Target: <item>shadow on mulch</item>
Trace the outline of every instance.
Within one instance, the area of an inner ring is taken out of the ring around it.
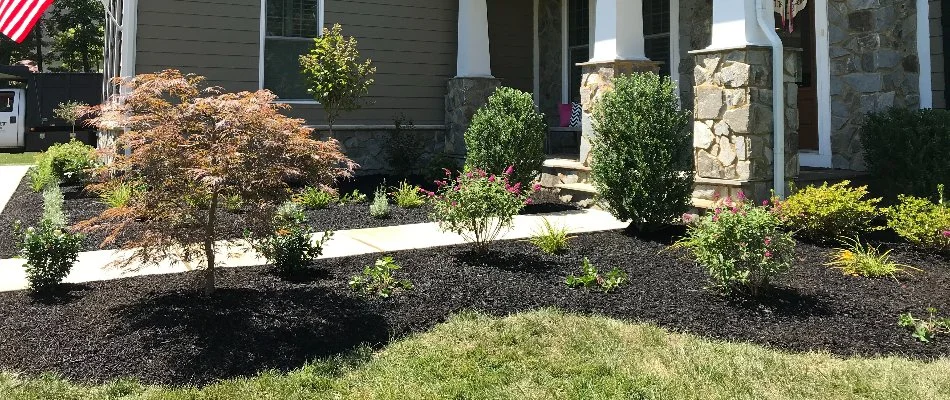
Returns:
[[[465,266],[489,269],[495,268],[507,271],[536,273],[548,271],[554,268],[554,265],[540,258],[536,255],[519,253],[497,252],[479,252],[475,250],[469,249],[455,253],[456,266]]]
[[[753,297],[738,295],[728,297],[729,304],[752,311],[759,311],[763,310],[773,313],[778,316],[799,318],[824,317],[832,315],[832,310],[819,297],[802,292],[795,288],[771,286]]]
[[[65,305],[76,301],[82,297],[84,292],[91,290],[89,286],[84,284],[64,283],[59,285],[55,288],[40,292],[30,292],[29,295],[34,303],[48,306],[57,305]]]

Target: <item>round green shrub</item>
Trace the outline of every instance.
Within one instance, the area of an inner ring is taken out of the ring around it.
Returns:
[[[693,183],[692,167],[690,159],[692,137],[689,128],[690,114],[680,109],[673,81],[651,73],[622,76],[615,80],[615,89],[605,94],[600,102],[595,104],[593,112],[593,124],[596,135],[593,139],[591,167],[593,179],[608,210],[621,220],[632,220],[633,225],[642,230],[671,222],[690,209]]]
[[[826,183],[819,187],[809,186],[788,197],[785,201],[776,202],[776,210],[785,226],[802,238],[820,242],[836,241],[844,237],[852,237],[871,231],[873,220],[881,214],[877,206],[881,199],[877,198],[866,199],[868,192],[866,186],[851,188],[849,180],[830,186]]]
[[[66,184],[75,184],[83,182],[88,176],[91,169],[96,166],[96,156],[94,148],[76,140],[72,140],[67,143],[58,143],[52,146],[48,150],[38,157],[37,165],[31,177],[33,181],[34,190],[39,191],[55,179]]]
[[[904,239],[921,248],[936,252],[950,252],[950,206],[943,201],[943,188],[941,184],[940,189],[939,202],[935,203],[926,198],[902,195],[899,196],[899,204],[887,209],[888,219],[888,226]]]
[[[512,183],[520,183],[526,187],[539,175],[545,158],[544,143],[548,131],[543,115],[536,110],[532,95],[512,88],[501,87],[490,96],[486,104],[477,111],[465,136],[467,151],[466,169],[481,169],[492,174],[500,174],[511,166],[515,166],[511,179]]]
[[[886,111],[869,114],[862,127],[860,136],[864,151],[867,169],[876,179],[875,187],[888,196],[892,201],[899,193],[919,197],[932,197],[938,184],[950,183],[950,130],[950,110],[913,110],[902,108],[893,108]]]

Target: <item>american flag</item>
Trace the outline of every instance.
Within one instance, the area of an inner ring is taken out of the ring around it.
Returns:
[[[53,2],[53,0],[0,0],[0,32],[14,41],[21,44],[44,12]]]

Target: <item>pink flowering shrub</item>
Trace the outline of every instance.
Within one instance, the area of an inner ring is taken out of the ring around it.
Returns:
[[[687,249],[696,262],[706,267],[714,285],[727,293],[745,293],[754,296],[776,275],[787,270],[791,265],[794,255],[795,243],[791,234],[781,230],[781,221],[775,213],[764,207],[758,207],[741,200],[737,202],[727,198],[715,209],[700,217],[693,217],[687,235],[673,246]]]
[[[479,251],[487,251],[487,246],[499,236],[502,232],[511,228],[513,219],[530,201],[530,196],[538,187],[523,188],[521,183],[510,183],[514,167],[510,167],[499,176],[489,174],[482,170],[477,169],[466,172],[453,179],[451,171],[445,169],[446,179],[435,183],[440,187],[436,192],[428,192],[433,208],[431,218],[439,223],[441,230],[459,234],[469,242]]]

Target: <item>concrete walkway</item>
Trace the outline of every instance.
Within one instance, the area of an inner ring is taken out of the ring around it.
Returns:
[[[409,225],[342,231],[337,231],[324,248],[324,255],[320,258],[332,258],[375,253],[386,253],[404,250],[455,245],[465,243],[459,235],[441,232],[435,223]],[[522,239],[530,237],[539,230],[545,217],[556,226],[567,228],[572,234],[625,228],[628,224],[617,220],[607,212],[596,210],[579,210],[552,214],[515,217],[514,228],[503,235],[500,239]],[[159,274],[178,273],[190,270],[194,267],[168,260],[157,266],[144,267],[133,272],[127,272],[108,266],[111,262],[125,257],[129,252],[106,250],[81,253],[66,282],[77,283],[117,279],[133,276]],[[257,255],[243,240],[220,243],[217,257],[228,267],[239,267],[266,264],[265,260]],[[0,261],[0,291],[22,290],[28,286],[23,267],[24,259],[5,259]]]
[[[0,212],[2,212],[24,177],[31,166],[26,165],[26,166],[17,165],[15,166],[0,166]]]

